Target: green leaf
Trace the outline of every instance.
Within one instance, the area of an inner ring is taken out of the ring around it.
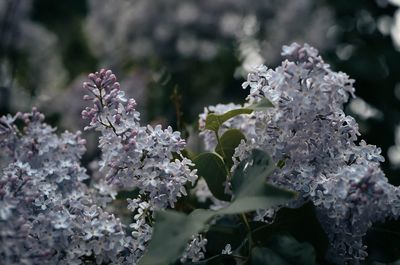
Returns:
[[[122,190],[117,193],[116,199],[119,200],[126,200],[128,198],[134,198],[138,196],[139,194],[139,189],[135,189],[133,190]]]
[[[148,248],[143,257],[139,260],[139,265],[152,265],[163,264],[167,265],[176,261],[182,254],[186,245],[192,236],[202,231],[206,228],[207,222],[214,216],[226,214],[233,214],[253,211],[258,209],[271,207],[288,202],[289,199],[293,198],[294,193],[286,191],[266,185],[265,180],[267,175],[271,173],[274,167],[270,157],[265,153],[259,150],[254,150],[249,160],[243,161],[238,165],[239,172],[234,175],[237,179],[234,192],[236,197],[229,207],[216,211],[199,209],[194,211],[188,215],[172,211],[165,211],[157,212],[156,217],[156,222],[154,226],[153,236]],[[256,192],[251,192],[252,188]]]
[[[263,196],[240,197],[235,200],[227,207],[218,211],[222,214],[236,214],[250,212],[255,210],[268,208],[283,204],[287,202],[294,197],[293,193],[289,192],[270,186],[276,196],[267,196],[267,193]]]
[[[306,242],[302,243],[298,242],[295,238],[287,235],[280,235],[272,238],[267,247],[256,247],[252,249],[252,264],[255,265],[312,265],[316,264],[316,257],[314,249],[311,244]]]
[[[231,110],[223,114],[218,115],[218,114],[211,113],[207,115],[206,120],[205,128],[214,131],[218,131],[220,126],[226,121],[238,115],[243,114],[249,114],[253,112],[253,109],[241,108],[239,109]]]
[[[224,183],[227,178],[227,172],[224,163],[223,158],[219,155],[215,153],[211,153],[203,153],[196,157],[194,160],[195,167],[198,171],[198,175],[204,178],[209,188],[212,193],[216,198],[221,200],[230,201],[231,197],[230,195],[225,194],[224,189]]]
[[[316,216],[314,207],[312,203],[309,202],[299,208],[293,209],[284,207],[277,212],[274,218],[274,222],[271,224],[267,224],[260,222],[250,222],[250,225],[253,231],[257,231],[252,234],[254,242],[260,242],[260,245],[266,246],[269,239],[278,233],[288,233],[293,236],[298,240],[302,242],[308,242],[312,244],[316,251],[317,257],[322,260],[325,256],[329,243],[329,241]]]
[[[233,164],[233,162],[232,158],[234,154],[235,149],[240,143],[242,139],[246,141],[246,138],[240,130],[234,129],[232,129],[227,131],[222,135],[220,139],[220,143],[216,146],[215,151],[223,157],[227,168],[231,168]]]
[[[274,105],[266,98],[264,98],[262,99],[256,103],[251,105],[245,108],[250,109],[256,111],[263,111],[267,109],[268,108],[274,107]]]
[[[156,223],[154,227],[152,238],[143,257],[139,261],[138,265],[167,265],[176,261],[182,254],[186,245],[190,240],[192,236],[202,231],[206,224],[206,222],[215,214],[211,211],[199,209],[194,211],[189,215],[188,215],[174,211],[156,211]]]
[[[207,230],[205,237],[208,240],[207,245],[207,256],[220,254],[222,249],[223,250],[228,242],[231,246],[232,250],[236,250],[245,240],[242,240],[248,235],[248,231],[242,222],[238,222],[238,218],[233,218],[231,216],[227,216],[216,219],[213,223]]]
[[[235,171],[232,178],[232,186],[233,192],[236,197],[243,197],[247,195],[252,196],[258,194],[263,193],[265,187],[266,177],[272,173],[275,168],[275,166],[270,156],[264,152],[255,148],[252,152],[251,156],[247,159],[240,162]]]
[[[291,265],[288,263],[281,257],[273,251],[267,248],[264,248],[256,247],[252,249],[252,265]]]
[[[235,197],[234,201],[226,208],[220,210],[221,213],[228,214],[233,214],[253,211],[259,209],[268,208],[285,203],[294,197],[295,193],[274,187],[266,183],[266,178],[272,173],[275,168],[275,166],[270,156],[261,150],[254,149],[251,156],[246,160],[241,161],[235,171],[231,181],[233,193]]]
[[[254,111],[262,111],[273,106],[271,102],[268,99],[264,98],[258,102],[245,108],[240,108],[232,110],[229,111],[222,114],[217,114],[211,113],[207,115],[205,123],[205,129],[208,129],[217,132],[222,124],[226,121],[238,115],[245,114],[249,114],[253,112]]]
[[[184,149],[181,151],[183,156],[192,160],[193,160],[194,156],[195,158],[195,153],[194,153],[187,149]]]

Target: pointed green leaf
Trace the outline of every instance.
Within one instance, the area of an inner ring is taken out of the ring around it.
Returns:
[[[233,164],[233,162],[232,158],[234,154],[235,149],[240,143],[242,139],[246,141],[246,138],[240,130],[234,129],[232,129],[227,131],[222,135],[220,139],[220,144],[216,145],[215,151],[223,157],[226,165],[227,165],[227,168],[231,168]]]
[[[218,131],[219,127],[226,121],[238,115],[243,114],[249,114],[253,112],[253,110],[251,109],[244,108],[241,108],[237,109],[231,110],[223,114],[217,114],[211,113],[207,115],[206,120],[205,128],[214,131]]]
[[[224,183],[227,178],[227,172],[225,167],[224,162],[222,157],[216,153],[212,153],[206,152],[208,153],[203,153],[196,157],[194,160],[195,167],[198,171],[198,175],[204,178],[209,188],[212,193],[216,198],[221,200],[230,201],[231,196],[224,193]]]
[[[253,112],[254,111],[261,111],[274,106],[272,104],[269,100],[265,98],[252,105],[242,108],[231,110],[222,114],[219,114],[211,113],[207,115],[205,123],[205,129],[208,129],[217,132],[222,124],[226,121],[238,115],[245,114],[249,114]]]
[[[282,204],[293,198],[295,194],[291,192],[271,186],[266,183],[266,178],[272,173],[275,168],[274,163],[269,155],[262,151],[255,149],[250,157],[239,164],[235,171],[231,181],[233,193],[235,197],[234,201],[226,208],[222,209],[221,212],[228,214],[247,212],[259,209],[267,208]]]
[[[188,215],[172,211],[165,211],[157,212],[152,239],[145,254],[139,261],[139,265],[167,265],[176,261],[182,254],[186,245],[192,236],[204,230],[209,220],[213,217],[218,215],[242,213],[256,210],[262,208],[267,208],[288,202],[293,197],[293,193],[266,185],[265,180],[268,174],[272,172],[273,168],[273,164],[269,156],[260,150],[255,150],[252,154],[250,159],[239,164],[238,169],[241,171],[233,176],[237,178],[234,193],[236,197],[229,207],[216,211],[199,209],[194,211]]]
[[[263,195],[255,196],[251,196],[241,197],[236,199],[227,207],[218,211],[222,214],[236,214],[249,212],[254,211],[259,209],[263,209],[270,208],[275,206],[284,204],[294,197],[293,193],[280,189],[269,186],[275,195],[267,196],[270,194],[266,193]],[[268,192],[268,189],[265,189],[265,192]]]
[[[268,108],[274,107],[274,105],[266,98],[264,98],[262,99],[256,103],[253,104],[245,108],[250,109],[251,109],[255,111],[262,111],[267,109]]]
[[[252,151],[252,155],[247,159],[240,162],[233,175],[232,180],[232,187],[234,195],[237,197],[251,196],[260,194],[262,195],[265,187],[266,181],[267,176],[271,174],[275,168],[274,163],[269,155],[262,151],[257,149]]]
[[[143,257],[139,261],[138,265],[167,265],[173,263],[181,257],[186,245],[190,240],[192,236],[200,232],[204,229],[207,222],[214,214],[214,212],[200,209],[194,211],[189,215],[170,210],[164,211],[156,211],[156,221],[153,232],[152,238]]]

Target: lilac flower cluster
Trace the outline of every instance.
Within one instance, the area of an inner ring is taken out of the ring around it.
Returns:
[[[113,215],[106,212],[97,203],[97,192],[88,188],[82,181],[88,179],[85,169],[80,166],[80,159],[85,150],[85,141],[80,136],[80,132],[74,134],[66,132],[59,136],[54,133],[55,129],[43,123],[44,115],[33,109],[31,113],[19,114],[15,116],[5,116],[0,119],[0,147],[1,151],[0,182],[0,259],[5,264],[82,264],[86,261],[92,261],[97,264],[113,261],[126,254],[130,239],[126,237],[120,220]],[[22,131],[17,128],[18,121],[22,121]]]
[[[95,128],[101,132],[100,145],[103,152],[100,163],[101,171],[95,173],[91,189],[82,181],[90,179],[85,170],[80,164],[80,160],[85,150],[85,140],[81,138],[79,130],[76,134],[66,132],[59,136],[55,135],[55,129],[44,123],[44,116],[35,109],[28,113],[2,117],[0,121],[0,147],[3,151],[0,155],[0,257],[6,264],[82,264],[86,262],[118,264],[135,264],[142,255],[152,234],[153,210],[173,207],[179,197],[186,194],[185,185],[197,179],[196,170],[192,170],[193,163],[180,153],[186,143],[177,132],[173,132],[171,126],[164,130],[159,126],[154,127],[150,126],[141,127],[139,123],[139,113],[135,110],[136,104],[133,99],[126,99],[112,71],[102,70],[89,75],[91,83],[84,83],[84,87],[91,93],[84,98],[93,102],[93,106],[85,109],[81,115],[86,119],[90,119],[90,124],[85,129]],[[125,230],[120,220],[103,210],[115,195],[118,188],[139,190],[139,194],[136,198],[128,199],[128,209],[134,213],[134,222],[130,226],[133,231],[131,236],[125,235]],[[189,244],[187,258],[194,259],[191,248]],[[98,178],[105,170],[105,178]],[[18,125],[22,120],[22,130]]]
[[[265,111],[258,111],[246,116],[236,117],[229,121],[230,125],[236,128],[242,129],[248,140],[242,142],[235,151],[233,170],[240,161],[246,158],[252,149],[257,148],[267,151],[280,166],[268,180],[279,186],[299,192],[299,197],[288,206],[298,207],[311,200],[316,207],[317,215],[329,238],[331,246],[328,255],[330,260],[338,264],[357,264],[367,256],[366,248],[361,241],[373,223],[382,221],[386,218],[399,216],[399,193],[397,188],[389,184],[378,164],[384,160],[380,153],[380,149],[362,141],[357,144],[359,134],[357,124],[354,119],[343,112],[343,104],[347,102],[350,96],[354,96],[353,80],[341,72],[333,72],[318,54],[317,50],[306,44],[302,46],[295,43],[289,46],[284,46],[282,55],[287,59],[276,69],[269,69],[265,66],[261,66],[249,74],[243,88],[250,87],[250,93],[245,104],[250,104],[267,97],[275,106]],[[276,209],[267,209],[257,212],[256,220],[273,221],[273,216]],[[205,137],[209,145],[213,144],[212,139]]]
[[[185,185],[189,182],[193,183],[197,178],[196,171],[191,169],[192,162],[181,154],[186,143],[180,136],[179,132],[173,131],[171,127],[162,130],[161,125],[154,126],[140,126],[139,121],[140,113],[135,110],[136,104],[135,99],[126,99],[114,74],[109,70],[103,70],[89,75],[91,82],[85,82],[84,87],[92,94],[84,96],[86,100],[90,100],[94,103],[93,107],[87,107],[82,113],[83,119],[90,119],[90,125],[84,129],[94,128],[102,133],[99,142],[102,153],[101,170],[106,170],[106,180],[110,183],[125,189],[130,188],[136,188],[140,190],[141,194],[145,194],[151,204],[157,208],[173,207],[179,196],[186,195]]]
[[[189,260],[193,262],[197,262],[204,258],[205,257],[204,252],[206,251],[205,247],[207,243],[207,239],[205,238],[200,234],[199,235],[193,236],[191,241],[189,243],[185,249],[184,253],[180,260],[183,264],[184,263]]]
[[[196,171],[192,169],[193,163],[183,156],[181,152],[186,143],[180,136],[179,132],[173,131],[171,127],[162,130],[161,125],[153,126],[141,126],[139,122],[140,113],[135,110],[136,104],[135,99],[127,99],[122,92],[114,74],[109,70],[103,70],[89,75],[90,82],[85,82],[83,87],[91,93],[84,98],[93,102],[93,106],[85,109],[82,113],[83,119],[90,119],[90,125],[84,129],[94,128],[102,133],[99,143],[102,153],[100,173],[104,171],[105,179],[109,185],[110,193],[114,192],[114,188],[129,190],[137,189],[139,193],[138,198],[128,199],[128,209],[134,213],[134,222],[130,226],[133,230],[132,234],[135,256],[140,257],[145,249],[152,233],[153,210],[173,207],[179,197],[186,194],[186,185],[195,182],[197,178]],[[106,185],[101,185],[107,190]]]

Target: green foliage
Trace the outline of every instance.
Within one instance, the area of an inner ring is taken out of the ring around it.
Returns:
[[[260,150],[255,149],[257,150],[253,150],[252,155],[249,159],[241,161],[237,167],[234,173],[232,180],[232,189],[235,196],[238,197],[255,196],[262,193],[266,187],[263,183],[265,182],[266,177],[272,173],[275,168],[274,164],[270,156],[266,155],[266,153]]]
[[[234,214],[253,211],[259,209],[267,208],[282,204],[289,199],[294,197],[294,193],[281,190],[265,183],[267,176],[271,174],[275,167],[271,157],[261,150],[253,150],[252,154],[248,159],[241,162],[236,169],[232,178],[232,186],[233,194],[235,198],[231,204],[226,208],[221,210],[220,211],[226,214]]]
[[[199,155],[193,160],[198,171],[198,175],[204,178],[210,190],[215,197],[220,200],[229,201],[231,200],[231,196],[225,193],[224,183],[225,183],[229,175],[229,171],[233,164],[232,158],[235,149],[239,144],[242,139],[245,139],[245,137],[239,130],[233,129],[224,133],[215,149],[216,153],[207,152]]]
[[[208,153],[203,153],[198,156],[194,159],[194,162],[198,171],[198,175],[204,178],[210,190],[214,196],[218,199],[226,201],[230,201],[231,196],[227,195],[224,191],[224,182],[226,181],[227,171],[224,165],[223,158],[219,155],[215,153],[211,153],[207,152]]]
[[[206,223],[213,215],[213,212],[205,210],[200,209],[193,211],[189,216],[175,211],[158,211],[156,214],[156,223],[154,227],[153,235],[146,254],[141,258],[139,264],[142,265],[165,265],[170,264],[177,260],[183,252],[186,244],[194,234],[196,234],[203,230]]]
[[[268,240],[278,234],[290,234],[298,240],[302,242],[308,242],[312,244],[316,251],[317,257],[319,260],[323,260],[328,246],[328,239],[323,230],[315,214],[313,203],[308,203],[303,206],[295,209],[287,208],[282,208],[277,212],[272,224],[267,224],[263,222],[251,222],[250,226],[253,233],[253,240],[260,245],[266,245]]]
[[[220,126],[226,121],[238,115],[243,114],[249,114],[253,112],[253,110],[245,108],[239,108],[241,109],[237,109],[229,111],[223,114],[217,114],[211,113],[207,115],[205,129],[208,129],[217,132]]]
[[[232,156],[233,158],[234,152],[236,147],[240,144],[241,140],[246,140],[245,136],[243,134],[240,130],[234,129],[229,129],[231,130],[226,131],[221,137],[219,142],[215,149],[215,151],[223,157],[226,165],[229,169],[232,167],[233,163]]]
[[[179,258],[191,236],[196,234],[206,229],[208,221],[214,217],[226,215],[241,214],[263,208],[271,207],[283,204],[293,198],[294,193],[275,188],[265,183],[266,177],[271,174],[274,168],[274,164],[271,159],[265,152],[255,149],[249,159],[241,162],[238,166],[233,177],[235,183],[233,192],[235,197],[231,204],[226,208],[216,211],[198,209],[187,215],[169,210],[157,212],[153,235],[152,239],[145,254],[138,264],[143,265],[171,264]]]
[[[252,265],[312,265],[316,264],[316,258],[315,251],[312,245],[308,243],[300,243],[294,238],[290,236],[286,235],[280,235],[272,238],[267,246],[268,247],[256,247],[252,249]]]
[[[211,130],[217,132],[222,124],[228,120],[238,115],[245,114],[249,114],[253,112],[254,111],[261,111],[274,106],[272,104],[268,99],[264,98],[258,102],[248,107],[231,110],[222,114],[217,114],[211,113],[207,115],[205,125],[205,129]]]
[[[245,108],[255,111],[263,111],[269,108],[274,107],[274,105],[268,99],[264,98],[262,99],[256,103],[253,104]]]
[[[243,243],[248,235],[248,231],[245,225],[241,222],[239,222],[239,217],[234,215],[227,215],[222,218],[218,219],[213,222],[213,225],[209,227],[205,234],[205,238],[208,240],[207,245],[207,252],[206,252],[209,257],[215,256],[221,254],[221,250],[225,248],[226,244],[230,243],[232,250],[237,250]]]

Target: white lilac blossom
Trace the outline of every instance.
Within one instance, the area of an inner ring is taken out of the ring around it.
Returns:
[[[45,108],[48,113],[58,113],[62,115],[60,124],[70,130],[78,130],[86,125],[86,121],[81,119],[81,112],[86,106],[87,102],[83,98],[87,91],[82,90],[82,83],[86,80],[86,76],[78,76],[67,89],[57,96],[54,94],[50,96],[55,104],[48,104],[48,102],[42,102],[47,104],[40,105],[41,109]],[[125,93],[128,98],[134,98],[138,101],[143,102],[147,102],[147,88],[150,82],[150,76],[149,72],[143,69],[137,68],[125,74],[121,82],[122,86],[126,87]],[[141,113],[141,117],[143,120],[143,107],[142,105]],[[70,111],[67,113],[63,112],[67,107]]]
[[[0,182],[0,258],[4,264],[82,264],[86,261],[92,261],[96,264],[113,261],[129,252],[127,248],[130,240],[125,234],[120,220],[97,206],[97,195],[95,191],[88,188],[82,181],[88,179],[85,169],[80,166],[80,159],[85,150],[85,142],[80,136],[80,132],[75,134],[66,132],[59,136],[54,133],[55,129],[43,123],[44,115],[33,109],[31,113],[20,114],[0,118],[0,147],[1,151]],[[20,131],[16,124],[22,119],[23,127]]]
[[[129,225],[133,229],[132,236],[134,240],[134,249],[136,257],[141,257],[152,235],[152,228],[150,224],[153,217],[153,212],[154,208],[151,204],[139,197],[134,199],[128,199],[128,209],[134,213],[134,217],[133,218],[135,222]]]
[[[221,252],[221,254],[229,255],[233,253],[232,252],[231,245],[229,244],[227,244]]]
[[[258,1],[249,2],[245,0],[221,0],[183,1],[143,0],[135,1],[117,0],[112,2],[106,1],[90,0],[89,5],[89,13],[86,25],[86,30],[92,50],[109,65],[117,65],[128,60],[141,60],[159,56],[172,62],[175,57],[193,58],[207,61],[215,58],[221,48],[230,47],[234,44],[238,44],[242,59],[246,62],[255,57],[265,59],[271,62],[275,60],[281,46],[285,43],[295,41],[309,40],[313,44],[323,47],[327,47],[335,41],[327,33],[333,24],[333,15],[324,2],[311,0],[290,0],[282,2],[278,0]],[[285,30],[275,30],[281,27]]]
[[[81,75],[75,78],[67,88],[62,91],[53,91],[47,93],[48,98],[41,97],[40,101],[36,102],[39,109],[48,115],[56,115],[60,117],[59,126],[68,130],[74,131],[79,130],[86,125],[86,121],[81,119],[81,113],[88,103],[82,97],[88,92],[82,89],[82,83],[86,80],[86,76]],[[127,96],[134,98],[139,101],[144,103],[140,105],[141,116],[142,120],[145,113],[148,92],[147,88],[150,82],[150,73],[146,70],[138,67],[126,73],[121,81],[121,85],[127,88],[125,91]],[[81,136],[87,140],[86,148],[88,156],[93,157],[98,150],[97,148],[98,142],[98,133],[91,131],[83,131]],[[68,108],[68,112],[64,111]]]
[[[199,234],[195,236],[192,236],[192,240],[191,240],[185,249],[183,254],[180,260],[183,264],[184,263],[189,260],[193,262],[195,262],[199,261],[205,257],[204,252],[206,251],[205,247],[207,243],[207,239],[203,238],[204,237],[200,234]]]
[[[382,222],[387,218],[399,217],[399,190],[395,187],[387,182],[387,179],[377,164],[366,159],[361,158],[353,165],[340,168],[338,172],[332,175],[327,175],[328,181],[322,184],[320,189],[316,189],[316,194],[312,195],[314,203],[317,207],[317,215],[332,244],[332,248],[329,250],[328,254],[335,263],[342,264],[344,259],[351,259],[352,263],[357,263],[362,260],[367,256],[366,247],[362,243],[362,239],[373,222]]]
[[[160,124],[154,127],[149,125],[141,126],[139,122],[140,113],[136,111],[136,103],[134,99],[127,99],[121,90],[114,74],[109,70],[103,70],[89,75],[90,82],[85,82],[83,87],[91,93],[83,98],[94,103],[93,107],[87,107],[82,113],[83,119],[90,119],[90,124],[85,129],[94,128],[102,133],[99,142],[99,146],[102,151],[102,159],[100,163],[100,173],[104,172],[105,178],[109,185],[110,189],[114,187],[127,190],[137,189],[139,193],[138,198],[128,199],[128,209],[134,213],[134,222],[130,226],[132,230],[134,257],[141,257],[151,237],[153,216],[154,210],[158,209],[173,208],[179,197],[186,195],[186,185],[193,184],[197,180],[196,170],[192,169],[193,165],[192,161],[184,157],[181,152],[185,146],[185,141],[180,137],[180,133],[172,130],[172,128],[162,129]],[[103,192],[107,190],[106,186],[102,184]]]
[[[268,181],[278,186],[299,192],[298,198],[287,206],[297,208],[310,200],[315,206],[317,215],[330,240],[329,259],[337,264],[357,264],[367,256],[366,248],[361,240],[372,224],[390,218],[397,218],[399,214],[399,193],[397,188],[389,184],[379,165],[385,159],[380,155],[381,149],[367,144],[362,140],[357,144],[359,133],[357,124],[354,119],[343,112],[343,106],[354,94],[353,81],[345,73],[332,71],[319,55],[317,50],[306,44],[302,46],[295,43],[289,46],[284,46],[282,54],[286,59],[275,69],[269,69],[265,66],[261,66],[251,72],[242,87],[250,89],[246,104],[250,104],[267,97],[275,106],[265,111],[258,111],[250,115],[231,119],[228,125],[243,127],[247,116],[248,121],[245,133],[247,140],[242,142],[235,151],[233,170],[240,161],[246,158],[252,149],[259,148],[269,153],[276,162],[280,164],[272,175],[268,177]],[[257,212],[255,219],[273,222],[276,209],[268,209]]]
[[[105,171],[107,181],[125,189],[138,188],[141,194],[145,194],[152,205],[157,208],[173,207],[179,196],[186,195],[185,185],[194,182],[197,178],[196,171],[189,168],[194,165],[190,160],[184,157],[181,153],[186,143],[180,136],[179,132],[173,131],[171,127],[164,129],[159,125],[153,127],[149,125],[140,127],[139,120],[140,113],[135,110],[136,104],[135,99],[127,99],[111,71],[104,69],[88,76],[92,82],[85,82],[84,87],[91,93],[84,98],[93,101],[94,105],[85,109],[82,113],[83,118],[90,119],[90,125],[84,129],[94,128],[102,133],[99,142],[102,153],[101,170]]]

